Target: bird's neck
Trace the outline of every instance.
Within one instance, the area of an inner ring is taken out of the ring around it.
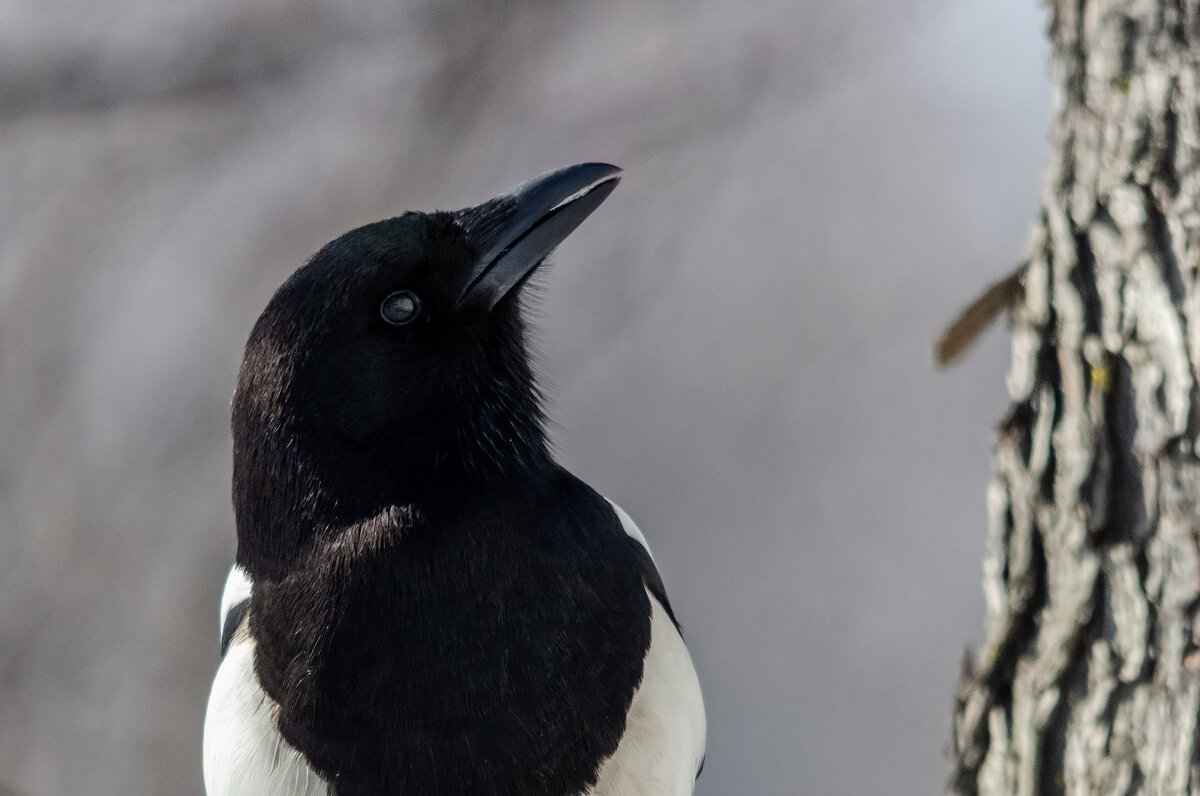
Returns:
[[[403,438],[390,445],[370,447],[301,444],[276,434],[270,439],[284,442],[235,452],[234,501],[238,535],[238,561],[256,579],[279,579],[296,570],[322,546],[359,534],[364,527],[381,539],[408,533],[405,518],[419,517],[439,525],[451,521],[468,505],[472,511],[486,511],[488,506],[527,499],[534,501],[557,470],[543,431],[540,415],[526,414],[526,422],[510,421],[514,414],[492,419],[486,418],[445,431],[443,440],[419,435],[408,448]]]

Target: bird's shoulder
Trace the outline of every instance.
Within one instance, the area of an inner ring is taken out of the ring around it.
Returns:
[[[615,549],[621,552],[620,558],[637,568],[643,584],[652,597],[662,605],[671,622],[678,630],[679,624],[669,602],[663,582],[645,535],[630,515],[615,502],[599,493],[577,477],[565,470],[559,470],[560,490],[566,497],[566,503],[587,517],[581,524],[584,533],[588,535],[606,536],[618,543]]]
[[[648,543],[642,531],[629,514],[613,501],[606,498],[606,502],[610,505],[619,522],[627,538],[643,577],[643,581],[651,596],[660,603],[671,623],[679,630],[680,626],[668,599],[663,581]]]

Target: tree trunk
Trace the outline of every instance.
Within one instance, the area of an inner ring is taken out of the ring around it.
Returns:
[[[1197,734],[1200,658],[1196,613],[1200,605],[1200,461],[1196,447],[1200,424],[1200,284],[1200,0],[1056,0],[1050,4],[1051,70],[1058,89],[1053,153],[1019,294],[1012,308],[1013,358],[1008,384],[1012,405],[1000,426],[988,499],[989,523],[984,569],[987,627],[984,645],[967,663],[955,702],[952,746],[955,793],[1012,794],[1200,793]]]

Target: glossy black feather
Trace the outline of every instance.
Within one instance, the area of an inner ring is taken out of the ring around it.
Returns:
[[[239,535],[238,560],[255,582],[249,619],[259,681],[279,707],[278,728],[339,794],[575,794],[594,782],[599,764],[617,748],[650,641],[649,590],[671,611],[647,551],[627,536],[609,503],[553,462],[548,451],[516,293],[505,297],[489,313],[458,309],[453,300],[477,251],[471,232],[476,225],[495,226],[504,204],[465,213],[411,214],[356,230],[326,247],[281,287],[251,333],[234,403],[234,499]],[[419,321],[397,330],[378,318],[378,302],[395,290],[413,290],[426,310]]]
[[[257,670],[265,689],[280,701],[280,729],[343,794],[414,793],[576,794],[593,781],[599,762],[616,750],[650,639],[650,609],[639,562],[609,504],[566,472],[556,470],[534,488],[484,503],[469,501],[419,512],[405,512],[349,530],[345,538],[313,553],[312,561],[281,582],[256,586],[251,631],[259,643]]]

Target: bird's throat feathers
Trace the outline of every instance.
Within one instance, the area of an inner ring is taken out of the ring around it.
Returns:
[[[321,361],[302,357],[304,338],[320,330],[290,328],[285,320],[263,315],[250,338],[233,403],[234,468],[233,495],[238,535],[238,562],[255,577],[279,578],[291,571],[316,543],[337,543],[343,538],[361,538],[365,529],[378,536],[404,535],[415,518],[444,516],[469,499],[474,505],[537,485],[553,466],[546,438],[541,400],[528,361],[518,305],[493,314],[501,329],[489,329],[487,344],[454,359],[452,366],[416,375],[396,374],[396,379],[416,382],[396,392],[402,403],[383,412],[369,403],[380,399],[380,394],[346,395],[343,383],[320,372]],[[362,433],[360,415],[372,417],[369,433]]]

